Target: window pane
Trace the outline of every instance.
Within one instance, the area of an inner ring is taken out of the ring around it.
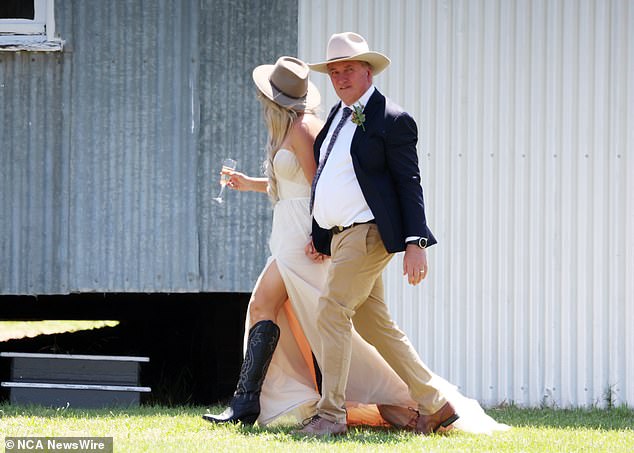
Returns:
[[[34,20],[34,0],[0,0],[0,19],[25,19]]]

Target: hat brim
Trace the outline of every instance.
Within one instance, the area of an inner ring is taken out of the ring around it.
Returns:
[[[369,63],[372,68],[373,75],[377,75],[387,68],[391,62],[388,57],[378,52],[374,52],[370,51],[348,57],[336,58],[326,61],[317,63],[307,64],[311,69],[317,72],[328,73],[328,69],[327,65],[333,63],[345,61],[363,61]]]
[[[300,112],[314,109],[320,105],[321,97],[317,87],[308,79],[308,87],[306,96],[299,98],[293,98],[286,95],[274,87],[270,81],[270,76],[274,69],[275,65],[266,64],[258,66],[253,70],[252,75],[253,80],[260,92],[273,102],[283,107]]]

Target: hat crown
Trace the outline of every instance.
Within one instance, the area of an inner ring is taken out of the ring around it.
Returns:
[[[369,52],[369,47],[367,41],[361,36],[352,32],[345,32],[343,33],[333,34],[328,42],[327,51],[327,60],[331,60],[351,57],[357,55]]]
[[[307,65],[302,61],[292,57],[280,57],[275,64],[273,69],[269,77],[269,80],[273,88],[282,94],[292,98],[299,99],[307,95],[308,87],[308,81],[309,69]]]
[[[310,68],[304,61],[288,56],[282,56],[273,64],[266,64],[260,65],[253,69],[252,76],[254,82],[260,93],[267,98],[280,106],[300,112],[313,109],[319,105],[320,101],[319,91],[309,79]]]
[[[370,51],[367,41],[361,36],[353,32],[334,33],[330,38],[328,42],[325,61],[308,65],[312,70],[328,74],[329,72],[328,66],[332,63],[343,61],[360,61],[368,63],[372,69],[372,74],[377,75],[387,68],[390,64],[390,59],[381,53],[374,51]]]

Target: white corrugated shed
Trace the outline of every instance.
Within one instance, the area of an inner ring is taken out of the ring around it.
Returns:
[[[327,38],[334,32],[355,31],[367,38],[372,49],[387,53],[393,65],[375,80],[377,87],[412,113],[419,123],[419,154],[429,222],[440,243],[429,250],[430,276],[421,287],[410,288],[400,275],[401,257],[394,259],[385,275],[389,307],[426,362],[438,373],[459,386],[464,393],[488,405],[507,403],[531,406],[634,405],[634,67],[634,4],[631,0],[597,1],[552,1],[300,0],[299,56],[311,62],[324,60]],[[336,100],[326,75],[312,75],[324,95],[324,114]]]

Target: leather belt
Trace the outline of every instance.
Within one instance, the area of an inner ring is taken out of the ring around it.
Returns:
[[[359,225],[370,224],[374,224],[376,223],[375,219],[371,219],[371,220],[365,222],[353,223],[351,225],[347,226],[336,226],[330,229],[331,233],[334,234],[338,234],[346,230]]]

